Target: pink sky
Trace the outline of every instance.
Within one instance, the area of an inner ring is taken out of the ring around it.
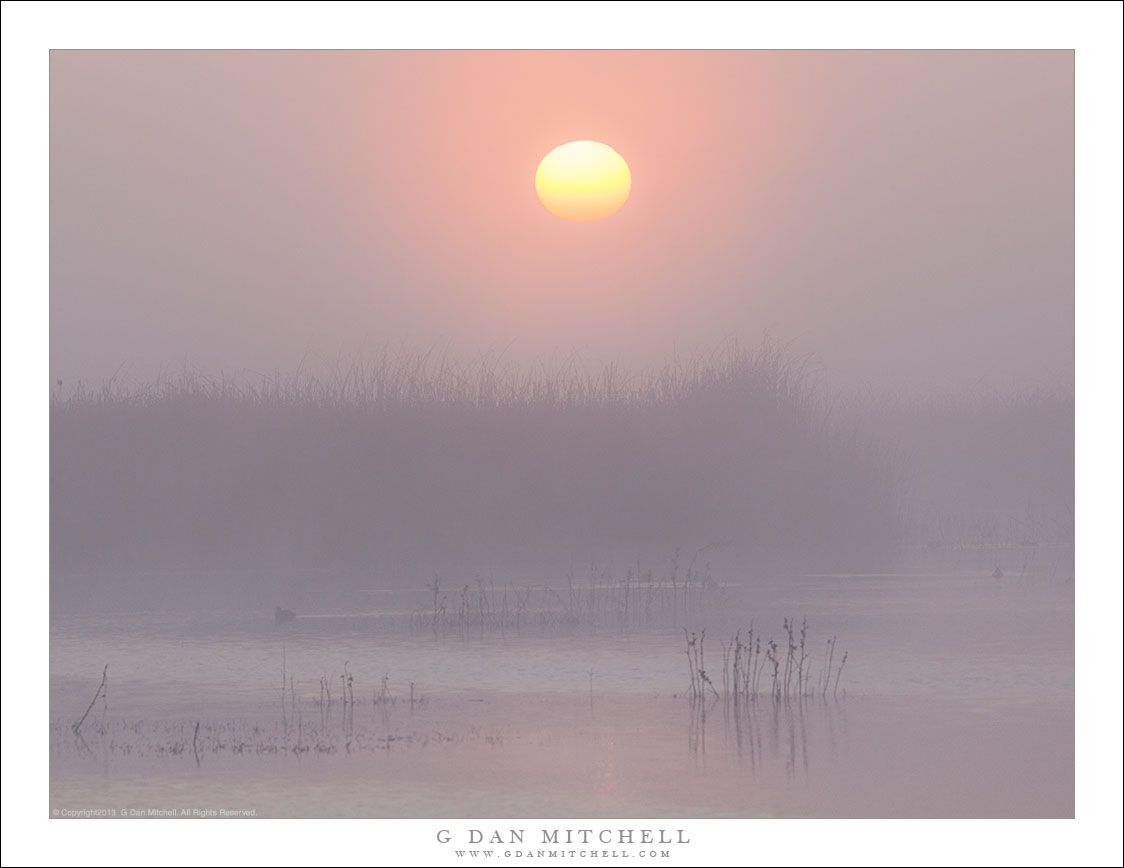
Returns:
[[[833,379],[849,384],[906,387],[1050,383],[1073,378],[1073,53],[1063,51],[881,52],[99,52],[55,51],[51,56],[51,379],[149,378],[161,369],[237,373],[295,369],[303,357],[329,361],[390,347],[439,348],[470,361],[485,352],[517,362],[554,357],[648,365],[735,339],[751,345],[767,333],[812,354]],[[606,142],[626,159],[634,177],[630,201],[603,223],[570,224],[549,215],[534,197],[534,168],[551,147],[580,137]]]

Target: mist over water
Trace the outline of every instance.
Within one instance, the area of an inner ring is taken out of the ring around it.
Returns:
[[[996,580],[981,570],[892,575],[785,577],[721,591],[720,607],[700,598],[677,613],[692,629],[706,624],[705,657],[715,689],[692,698],[683,632],[660,625],[625,630],[612,610],[604,621],[545,618],[542,608],[505,616],[471,588],[468,612],[435,616],[423,593],[393,592],[377,596],[378,605],[302,615],[290,626],[275,626],[263,614],[55,616],[52,643],[52,806],[222,804],[268,816],[479,817],[927,817],[1072,816],[1073,807],[1072,587],[1037,573]],[[758,670],[759,688],[753,697],[735,698],[726,656],[740,621],[743,642],[750,614],[761,635],[784,642],[783,611],[808,624],[810,692],[773,698],[768,661]],[[77,737],[71,730],[97,685],[90,659],[109,661],[108,699],[98,703]],[[839,636],[829,679],[826,638]]]
[[[1074,53],[1070,51],[658,51],[302,52],[61,50],[50,56],[50,810],[220,805],[262,816],[479,817],[1072,817],[1074,808]],[[554,146],[581,138],[607,143],[629,164],[630,198],[612,218],[582,226],[556,219],[535,198],[535,166]]]
[[[845,399],[826,393],[792,354],[769,344],[659,369],[506,373],[407,356],[347,367],[331,377],[236,383],[194,375],[136,390],[56,391],[52,401],[52,807],[223,799],[267,816],[683,816],[1071,816],[1073,811],[1073,395],[1067,388],[942,400]]]
[[[1072,543],[1073,394],[1067,390],[931,402],[833,399],[811,380],[799,358],[767,344],[755,352],[737,349],[708,360],[676,361],[652,373],[610,367],[594,372],[504,372],[406,356],[343,368],[327,380],[297,377],[244,384],[196,376],[156,383],[146,389],[58,392],[51,404],[52,578],[74,586],[55,601],[115,595],[114,582],[103,588],[99,575],[146,574],[154,586],[162,573],[193,569],[197,593],[231,596],[225,578],[208,588],[207,574],[312,576],[329,571],[340,591],[363,587],[419,587],[437,573],[451,580],[543,581],[590,570],[613,575],[631,567],[666,572],[675,558],[700,570],[707,564],[862,569],[893,562],[900,544],[964,545]]]

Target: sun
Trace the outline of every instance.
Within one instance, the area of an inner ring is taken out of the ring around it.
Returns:
[[[602,220],[617,212],[628,199],[631,188],[631,173],[624,159],[612,148],[600,142],[582,140],[566,143],[555,148],[542,159],[536,172],[535,183],[538,198],[549,213],[566,220],[576,222],[590,222]]]

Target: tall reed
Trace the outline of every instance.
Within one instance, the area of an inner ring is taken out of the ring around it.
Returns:
[[[727,643],[722,644],[722,690],[721,695],[707,673],[705,663],[705,630],[697,633],[684,631],[689,672],[688,695],[693,702],[709,695],[716,699],[721,697],[736,707],[765,695],[777,702],[808,698],[816,695],[825,696],[828,688],[832,686],[834,696],[838,696],[840,679],[848,656],[845,652],[837,668],[833,666],[836,636],[827,640],[826,662],[818,680],[813,679],[811,656],[808,652],[808,624],[803,618],[798,631],[794,619],[785,617],[783,621],[783,630],[786,638],[784,650],[772,637],[764,642],[752,625],[746,629],[744,641],[741,629]],[[769,677],[766,690],[761,691],[761,676],[764,671]]]
[[[764,559],[885,545],[898,537],[894,456],[836,424],[803,359],[772,343],[753,350],[737,347],[639,372],[616,366],[590,371],[575,363],[554,368],[502,369],[491,363],[465,367],[437,354],[388,354],[331,369],[240,380],[191,372],[130,388],[114,382],[98,389],[68,384],[51,392],[51,565],[60,576],[73,569],[142,570],[172,567],[354,569],[404,576],[482,567],[500,560],[539,565],[571,561],[574,554],[632,558],[676,543],[699,553],[674,579],[685,611],[705,576],[706,551],[716,546],[748,551]],[[618,620],[633,621],[654,605],[644,571],[632,571],[613,600]],[[482,621],[503,609],[488,587],[478,586],[472,603]],[[435,587],[435,613],[443,600]]]

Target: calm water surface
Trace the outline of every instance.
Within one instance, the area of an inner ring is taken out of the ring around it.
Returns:
[[[432,597],[423,592],[366,592],[345,603],[303,611],[293,624],[275,625],[271,600],[257,612],[55,614],[51,640],[51,810],[181,808],[254,810],[257,816],[470,817],[1072,817],[1074,809],[1073,584],[1050,577],[1017,574],[995,579],[985,570],[960,571],[802,576],[713,589],[708,603],[665,612],[653,596],[631,595],[632,614],[614,623],[610,608],[570,624],[516,606],[456,593],[448,608],[477,606],[477,615],[458,622],[448,614],[435,631]],[[723,685],[723,649],[739,628],[786,646],[783,619],[807,620],[806,652],[814,696],[733,702]],[[716,690],[691,702],[684,629],[705,634],[705,666]],[[71,728],[90,704],[107,665],[108,684],[76,736]],[[831,636],[838,636],[828,688],[823,688]]]

